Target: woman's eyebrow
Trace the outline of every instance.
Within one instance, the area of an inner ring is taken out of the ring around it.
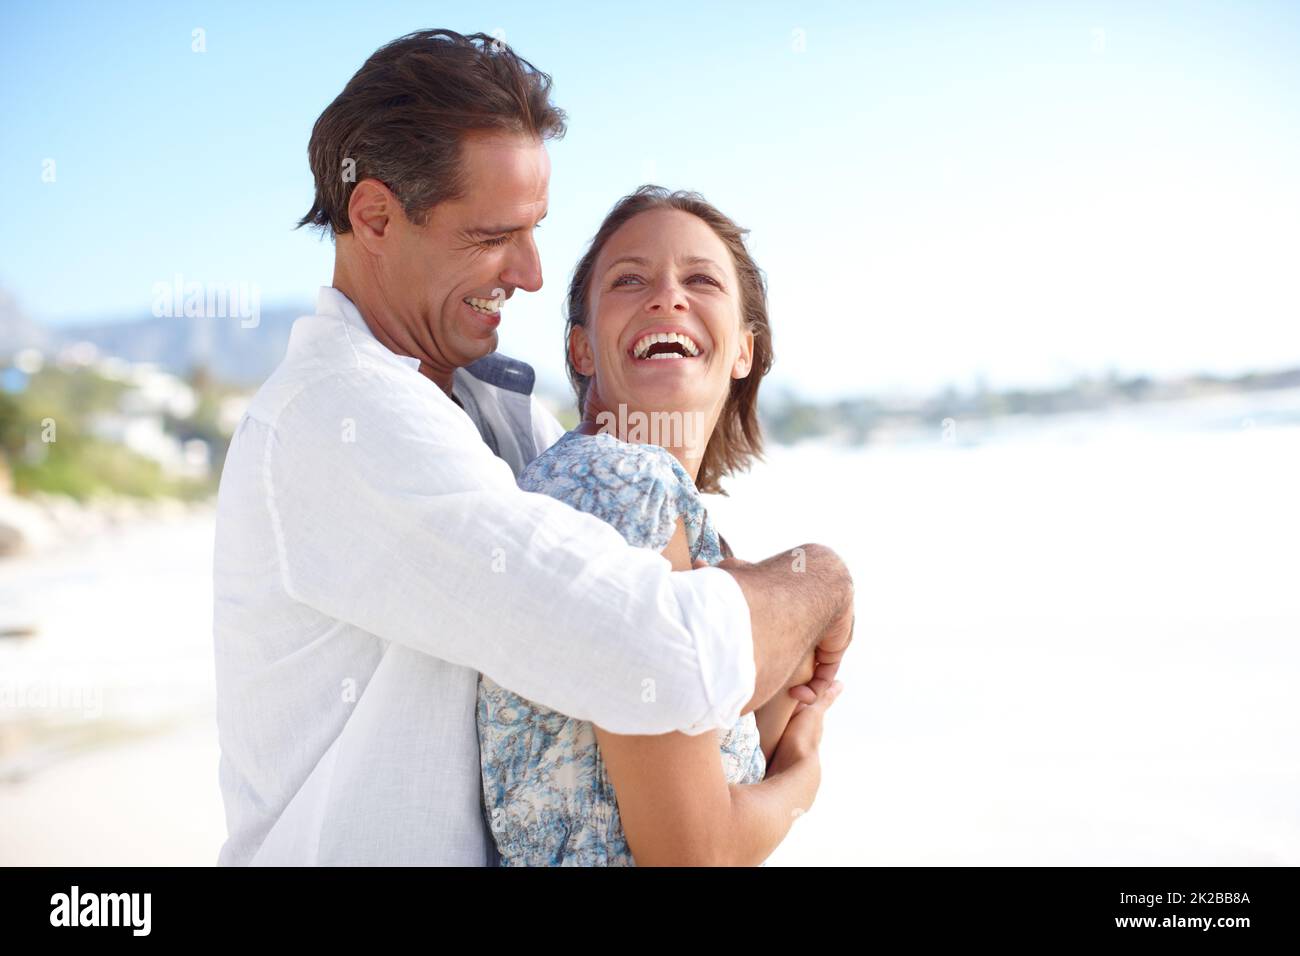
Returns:
[[[630,263],[643,266],[649,266],[649,260],[642,257],[632,256],[626,256],[616,260],[607,267],[606,272],[610,271],[616,266],[625,263]],[[715,261],[709,258],[701,256],[690,256],[680,260],[683,264],[690,265],[707,264],[721,271],[721,266]]]
[[[647,266],[650,262],[643,257],[631,256],[626,256],[612,262],[604,271],[607,272],[619,265],[625,263],[630,263],[643,266]]]

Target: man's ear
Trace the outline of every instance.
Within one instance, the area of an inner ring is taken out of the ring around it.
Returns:
[[[584,326],[575,326],[572,330],[569,341],[569,351],[572,364],[581,375],[590,376],[594,374],[594,356],[592,350],[591,343]]]
[[[348,206],[348,215],[352,233],[369,252],[376,253],[386,236],[391,234],[392,221],[395,215],[404,215],[394,194],[379,180],[368,178],[357,183],[350,194]]]
[[[736,360],[733,364],[732,377],[736,379],[742,379],[747,377],[751,369],[752,365],[754,335],[752,331],[746,329],[742,334],[739,353]]]

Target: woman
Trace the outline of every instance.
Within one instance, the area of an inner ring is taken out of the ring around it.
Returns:
[[[764,278],[745,248],[742,229],[697,195],[647,186],[620,201],[608,215],[574,273],[568,293],[567,362],[583,421],[520,473],[520,487],[552,495],[615,526],[632,545],[659,549],[678,571],[723,560],[725,549],[700,501],[700,492],[720,492],[719,477],[744,468],[762,449],[756,410],[757,389],[772,360]],[[780,844],[795,817],[811,805],[820,779],[818,756],[823,714],[839,690],[838,682],[813,705],[797,702],[787,691],[720,733],[618,736],[522,698],[481,677],[478,712],[485,810],[504,865],[758,865]],[[787,686],[800,686],[813,676],[812,658]],[[653,701],[653,679],[646,679],[642,699]]]

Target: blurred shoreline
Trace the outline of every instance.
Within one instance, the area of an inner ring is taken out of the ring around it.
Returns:
[[[80,507],[39,547],[0,562],[0,784],[23,780],[80,753],[169,730],[212,713],[211,560],[214,510],[210,503],[157,503],[133,507],[95,505]]]
[[[125,531],[138,524],[165,521],[183,520],[191,516],[211,515],[215,509],[215,500],[185,500],[167,497],[144,498],[122,495],[101,496],[88,501],[80,501],[68,495],[39,492],[18,496],[0,489],[0,560],[35,556],[74,546],[97,536]]]

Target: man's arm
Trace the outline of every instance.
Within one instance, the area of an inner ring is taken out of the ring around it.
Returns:
[[[748,607],[736,581],[718,568],[675,574],[658,554],[629,546],[612,527],[546,496],[519,490],[507,465],[489,453],[470,423],[449,406],[436,422],[414,392],[373,396],[392,382],[361,369],[312,383],[284,407],[259,448],[240,447],[235,465],[260,474],[279,559],[276,566],[249,572],[278,574],[287,596],[326,616],[436,657],[484,672],[503,686],[558,711],[628,734],[697,733],[732,724],[753,692],[755,665]]]
[[[831,683],[852,634],[854,589],[851,574],[833,550],[819,544],[807,544],[753,564],[732,558],[717,566],[728,571],[740,586],[750,611],[756,670],[755,692],[741,713],[754,711],[791,686],[791,678],[815,651],[818,665],[811,687],[815,692]]]
[[[817,674],[816,647],[807,650],[794,672],[785,678],[781,690],[759,705],[754,704],[761,690],[757,691],[744,711],[753,710],[765,760],[770,763],[777,746],[800,699],[788,692],[808,685]],[[679,519],[678,526],[668,546],[662,553],[672,564],[675,570],[684,570],[693,567],[684,527]],[[769,635],[776,644],[776,656],[769,666],[778,673],[782,666],[781,659],[790,641],[782,641],[776,633]],[[791,552],[791,568],[800,567],[794,562],[799,552]],[[826,584],[822,582],[809,585],[813,590]],[[825,640],[829,636],[824,630],[818,640]],[[756,629],[756,634],[761,636],[766,629]],[[732,567],[740,567],[742,563],[733,561]],[[699,567],[707,566],[701,561],[694,566]],[[756,637],[756,659],[759,654]],[[755,565],[745,565],[752,570]],[[803,557],[806,564],[806,550]]]

